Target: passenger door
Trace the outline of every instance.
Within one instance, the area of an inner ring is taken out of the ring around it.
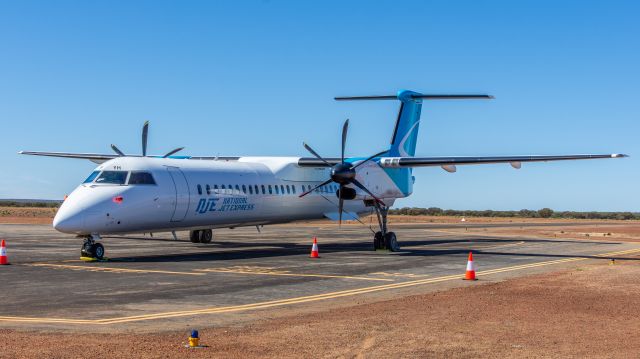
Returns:
[[[189,202],[190,196],[188,184],[186,178],[181,170],[177,167],[166,167],[171,177],[174,185],[175,193],[174,211],[170,222],[179,222],[185,219],[189,206]]]

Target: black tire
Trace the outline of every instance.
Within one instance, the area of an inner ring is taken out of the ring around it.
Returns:
[[[200,243],[200,232],[202,231],[196,230],[190,232],[190,241],[193,243]]]
[[[400,247],[397,241],[397,238],[394,232],[388,232],[385,236],[384,242],[385,241],[386,248],[393,252],[396,252],[400,250]]]
[[[85,242],[82,247],[81,250],[81,256],[83,257],[94,258],[95,256],[94,248],[92,244],[89,242]]]
[[[200,236],[200,242],[206,244],[211,243],[211,242],[213,238],[213,234],[211,229],[207,229],[209,230],[202,230]]]
[[[384,239],[381,231],[379,231],[375,233],[374,238],[374,250],[381,249],[383,248],[384,243]]]
[[[100,243],[95,243],[91,246],[92,248],[93,258],[99,259],[103,259],[105,251],[103,245]]]

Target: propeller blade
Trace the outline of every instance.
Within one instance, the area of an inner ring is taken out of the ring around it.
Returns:
[[[162,157],[165,158],[166,158],[184,149],[186,147],[179,147],[181,148],[177,148],[169,152]]]
[[[387,150],[380,152],[371,156],[365,160],[359,163],[355,166],[352,168],[355,169],[361,165],[371,160],[376,157],[378,157],[382,155],[387,153],[389,151]]]
[[[354,179],[350,182],[352,183],[364,191],[377,201],[378,203],[383,204],[385,203],[381,201],[381,200],[372,193],[363,185],[358,181],[355,179]]]
[[[147,143],[148,133],[149,121],[145,121],[142,132],[142,156],[146,156],[147,150]]]
[[[317,158],[323,162],[329,167],[333,167],[328,162],[313,150],[310,146],[305,143],[303,143],[304,148],[312,154]]]
[[[339,209],[338,207],[339,211],[339,227],[341,227],[342,218],[343,214],[343,211],[344,199],[342,198],[339,199]],[[341,187],[342,189],[342,186]]]
[[[347,118],[343,126],[342,133],[342,138],[341,157],[341,162],[345,163],[344,162],[345,155],[344,157],[345,151],[346,141],[348,129],[349,121]]]
[[[301,198],[312,192],[321,187],[332,182],[332,179],[329,179],[317,186],[312,189],[305,192],[300,195],[299,194],[299,198]]]
[[[123,156],[127,156],[113,144],[111,144],[111,146],[112,150],[120,156],[125,157]]]

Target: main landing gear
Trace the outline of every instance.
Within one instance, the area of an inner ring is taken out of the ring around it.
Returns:
[[[213,234],[211,229],[207,229],[205,230],[194,230],[190,232],[190,241],[193,243],[203,243],[207,244],[211,242],[213,238]]]
[[[393,252],[399,251],[400,247],[397,241],[396,234],[393,232],[387,232],[387,220],[388,208],[387,206],[376,201],[375,204],[376,213],[380,227],[380,231],[375,233],[373,242],[374,246],[374,250],[382,249],[386,249]]]
[[[85,239],[81,249],[81,256],[91,258],[102,259],[104,258],[105,250],[102,244],[96,242],[100,237],[97,235],[88,235]]]

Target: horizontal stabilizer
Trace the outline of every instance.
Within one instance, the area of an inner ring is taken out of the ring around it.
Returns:
[[[412,94],[408,96],[413,99],[438,100],[463,99],[493,99],[494,97],[489,95],[483,94]],[[349,96],[335,97],[334,99],[338,101],[365,100],[399,100],[399,95],[383,95],[381,96]]]

